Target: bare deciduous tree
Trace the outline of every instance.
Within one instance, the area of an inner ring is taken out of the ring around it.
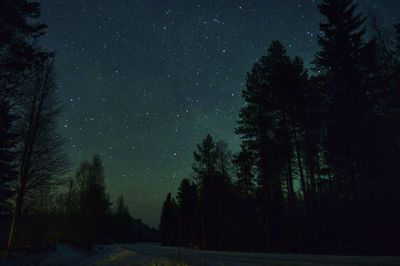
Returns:
[[[15,181],[15,191],[16,189],[15,201],[7,248],[7,254],[9,255],[13,246],[17,232],[18,220],[26,205],[26,202],[31,201],[36,197],[32,197],[39,192],[48,191],[53,187],[61,182],[61,178],[66,171],[68,166],[65,153],[63,149],[64,141],[62,137],[57,131],[57,119],[60,113],[61,105],[57,98],[57,87],[55,83],[54,62],[49,59],[40,64],[35,67],[34,75],[29,84],[24,90],[23,101],[16,111],[19,117],[18,123],[16,127],[20,138],[18,142],[18,175]]]

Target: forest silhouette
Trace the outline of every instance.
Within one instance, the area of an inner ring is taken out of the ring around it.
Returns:
[[[398,189],[400,182],[398,166],[400,162],[399,130],[400,122],[399,96],[400,74],[400,23],[394,25],[393,33],[387,36],[374,18],[368,27],[367,18],[357,11],[357,5],[351,0],[324,0],[318,7],[325,20],[320,23],[319,50],[315,56],[311,73],[305,67],[301,58],[287,55],[284,45],[278,41],[272,42],[266,54],[257,61],[247,75],[246,86],[242,93],[245,104],[240,111],[236,131],[242,140],[241,151],[232,156],[224,142],[217,142],[210,136],[206,136],[194,152],[193,177],[182,181],[175,200],[169,193],[164,203],[160,225],[160,233],[163,244],[199,247],[206,249],[219,249],[279,252],[321,253],[375,255],[398,255],[400,241],[399,196]],[[373,32],[373,37],[367,38],[367,28]]]
[[[161,241],[162,245],[218,250],[335,254],[380,255],[400,255],[400,235],[400,19],[388,34],[373,17],[368,21],[352,0],[324,0],[317,6],[324,20],[320,24],[319,48],[310,70],[305,67],[302,58],[289,56],[281,41],[273,41],[266,52],[247,74],[246,85],[242,93],[244,104],[239,113],[235,132],[241,139],[240,152],[232,154],[227,144],[208,135],[194,148],[192,175],[182,180],[175,196],[168,194],[162,207],[159,229],[151,228],[131,216],[123,196],[119,197],[113,206],[106,189],[103,163],[98,155],[82,162],[72,177],[65,147],[66,141],[59,132],[57,123],[62,107],[57,91],[54,61],[56,54],[41,47],[39,42],[48,27],[40,22],[40,3],[23,0],[3,0],[0,9],[0,246],[8,257],[14,252],[25,251],[33,252],[52,248],[58,243],[66,243],[89,249],[100,243],[126,243],[145,241]]]

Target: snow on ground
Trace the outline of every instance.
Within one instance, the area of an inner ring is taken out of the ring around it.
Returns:
[[[110,265],[117,266],[181,266],[188,266],[187,264],[178,262],[174,260],[153,255],[145,252],[140,254],[133,249],[133,245],[125,244],[117,244],[113,245],[97,245],[92,252],[89,252],[66,245],[58,245],[55,251],[45,253],[38,255],[15,255],[12,259],[8,260],[0,259],[0,265],[3,266],[106,266]]]
[[[0,265],[11,266],[70,266],[68,265],[81,266],[88,265],[97,251],[93,254],[81,249],[79,249],[66,245],[58,245],[55,251],[50,251],[45,253],[39,254],[30,255],[16,254],[9,261],[0,260]]]
[[[400,257],[373,257],[351,256],[334,256],[312,255],[260,253],[232,252],[209,251],[201,250],[194,250],[186,248],[164,247],[155,243],[139,243],[135,244],[121,244],[96,246],[91,253],[65,245],[59,245],[55,251],[46,253],[40,255],[18,256],[9,261],[0,260],[0,266],[87,266],[104,266],[108,265],[123,266],[202,266],[253,266],[257,265],[262,266],[291,266],[295,265],[302,266],[337,265],[368,266],[400,265]],[[189,263],[178,262],[178,258]]]

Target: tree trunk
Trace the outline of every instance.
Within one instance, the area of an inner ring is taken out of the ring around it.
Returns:
[[[36,136],[37,130],[37,125],[39,118],[37,109],[39,93],[38,88],[33,95],[32,105],[30,109],[29,120],[28,119],[29,127],[27,133],[23,135],[24,139],[23,140],[24,146],[19,168],[20,168],[20,172],[19,177],[17,181],[17,189],[15,206],[12,219],[7,246],[6,257],[9,257],[11,254],[17,231],[18,220],[22,211],[23,204],[27,182],[26,182],[28,173],[30,166],[30,160],[32,155],[32,151]],[[41,109],[41,105],[44,101],[39,101],[39,112]],[[37,83],[36,86],[40,86]]]
[[[201,225],[202,243],[202,248],[205,249],[207,248],[206,239],[205,221],[205,217],[204,202],[204,193],[202,190],[201,197]]]
[[[23,201],[24,195],[22,187],[17,194],[17,195],[11,223],[8,240],[7,244],[6,257],[8,259],[11,255],[12,249],[14,244],[15,238],[17,231],[17,227],[19,218],[22,212]]]
[[[291,250],[292,251],[293,251],[295,239],[296,230],[295,229],[295,216],[296,218],[295,211],[295,200],[293,184],[292,167],[291,163],[291,159],[290,157],[287,166],[287,178],[286,180],[288,192],[289,217],[288,225],[289,227],[289,242],[290,240],[289,246]]]
[[[286,181],[288,193],[289,216],[288,226],[289,228],[289,247],[293,252],[294,243],[296,238],[295,236],[296,232],[295,225],[295,199],[293,182],[292,167],[292,150],[290,134],[288,128],[288,123],[285,111],[283,111],[283,125],[286,137],[287,153],[287,168]]]
[[[309,200],[308,198],[308,194],[306,186],[305,177],[303,169],[302,159],[301,158],[300,143],[298,137],[297,131],[296,130],[296,126],[292,122],[293,134],[295,142],[295,147],[297,162],[299,170],[301,186],[303,194],[305,206],[306,213],[307,212]]]
[[[69,190],[67,202],[67,209],[66,211],[67,217],[70,217],[71,213],[71,205],[72,195],[73,183],[73,179],[71,178]]]
[[[264,202],[263,202],[265,209],[265,233],[266,249],[268,250],[270,249],[272,245],[271,236],[271,222],[270,203],[270,198],[269,187],[266,181],[264,181],[263,188]]]
[[[316,196],[316,189],[315,172],[315,167],[314,163],[311,163],[309,167],[309,171],[310,189],[310,197],[312,208],[315,210],[316,205],[317,201]],[[313,160],[313,158],[310,159]]]

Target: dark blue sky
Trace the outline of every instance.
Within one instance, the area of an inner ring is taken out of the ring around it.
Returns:
[[[49,27],[45,45],[56,50],[57,71],[61,98],[65,103],[65,111],[60,122],[62,131],[69,141],[67,147],[74,165],[96,153],[101,155],[105,163],[108,189],[112,199],[122,193],[128,201],[131,214],[154,226],[158,224],[159,209],[167,193],[175,191],[182,177],[190,177],[193,151],[196,144],[208,133],[219,139],[226,141],[234,152],[238,148],[239,140],[234,133],[239,108],[243,103],[241,95],[246,75],[256,60],[263,55],[272,40],[279,39],[284,43],[290,54],[301,56],[309,65],[317,48],[318,23],[321,19],[314,0],[201,0],[41,0],[43,14],[42,19]],[[392,23],[400,13],[400,0],[367,1],[358,0],[362,11],[378,13],[388,23]]]

